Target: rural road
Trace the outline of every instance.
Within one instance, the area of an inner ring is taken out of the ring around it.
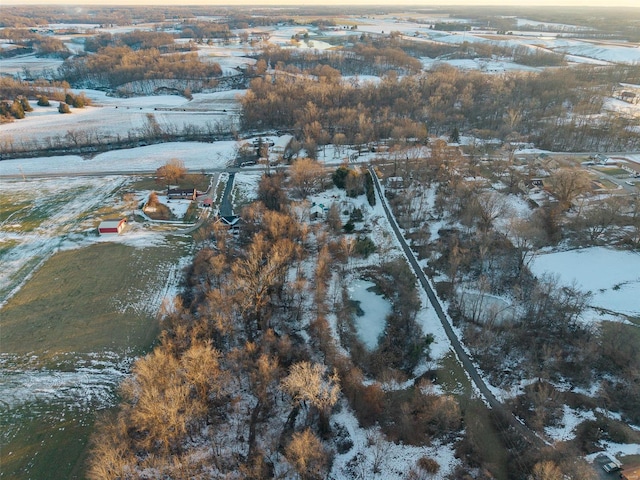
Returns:
[[[539,447],[546,445],[544,440],[527,427],[502,405],[488,387],[469,357],[452,327],[437,296],[409,246],[403,236],[392,213],[389,208],[381,188],[379,180],[372,167],[369,167],[369,172],[373,178],[377,193],[389,222],[419,282],[425,291],[463,368],[492,409],[503,414],[502,417],[506,419],[512,427],[531,443]]]

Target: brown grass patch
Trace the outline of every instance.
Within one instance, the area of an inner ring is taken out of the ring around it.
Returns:
[[[138,249],[120,244],[104,243],[77,250],[56,253],[2,309],[1,323],[3,352],[20,354],[29,353],[46,356],[68,352],[94,352],[106,349],[125,349],[150,344],[158,333],[158,325],[151,314],[131,307],[133,302],[144,302],[144,295],[151,295],[154,288],[162,288],[166,275],[162,267],[177,261],[181,250],[174,247],[153,247]]]

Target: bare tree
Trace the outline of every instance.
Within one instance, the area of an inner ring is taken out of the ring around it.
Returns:
[[[532,474],[529,478],[532,480],[561,480],[565,478],[564,474],[560,469],[554,462],[550,461],[542,461],[535,464]]]
[[[175,158],[173,158],[156,170],[157,182],[166,184],[168,190],[173,183],[174,184],[185,177],[187,170],[182,160]]]
[[[322,431],[328,431],[328,416],[333,405],[337,402],[340,390],[339,379],[336,372],[330,375],[326,375],[326,366],[319,364],[313,364],[305,361],[294,364],[290,369],[289,375],[283,379],[281,386],[283,390],[292,397],[297,404],[308,404],[313,407],[318,411],[320,418],[320,427]]]
[[[494,221],[508,213],[508,205],[504,196],[492,191],[480,193],[475,199],[475,202],[477,206],[476,212],[478,216],[478,223],[481,231],[486,232],[493,226]]]
[[[285,450],[285,456],[292,465],[301,480],[321,480],[326,478],[329,461],[328,455],[320,439],[309,430],[311,429],[307,429],[302,432],[294,433],[291,441],[287,446]]]
[[[539,245],[544,234],[535,223],[525,219],[515,218],[510,222],[509,231],[509,236],[517,254],[518,275],[522,272],[523,268],[528,267],[535,255],[535,248]]]
[[[290,168],[290,182],[296,194],[301,197],[304,198],[315,191],[320,187],[324,173],[323,167],[317,162],[308,158],[302,158],[295,161]]]
[[[576,168],[560,168],[551,175],[549,182],[551,191],[558,201],[563,209],[567,209],[571,207],[572,202],[579,196],[591,190],[591,182],[589,173],[584,170]]]

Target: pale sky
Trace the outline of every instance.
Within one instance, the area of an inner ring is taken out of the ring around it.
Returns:
[[[640,0],[511,0],[454,0],[449,3],[442,0],[401,0],[397,1],[353,0],[313,0],[302,2],[298,0],[223,0],[219,1],[211,0],[188,0],[184,3],[173,0],[135,0],[128,2],[120,0],[0,0],[0,5],[18,5],[22,6],[29,5],[124,5],[128,6],[139,5],[172,5],[181,6],[196,5],[229,6],[257,5],[290,6],[315,5],[338,5],[342,6],[355,5],[361,6],[366,5],[387,5],[396,6],[401,5],[414,6],[443,6],[468,5],[523,6],[537,7],[544,6],[602,7],[640,7]]]

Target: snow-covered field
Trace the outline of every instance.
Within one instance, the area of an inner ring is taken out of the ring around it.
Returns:
[[[581,290],[592,294],[590,305],[609,312],[633,316],[640,316],[640,254],[628,251],[621,251],[603,247],[594,247],[584,249],[550,253],[536,256],[533,261],[531,267],[534,274],[538,276],[546,274],[557,275],[561,285],[569,286],[574,284]],[[584,320],[589,321],[601,318],[597,312],[591,311]]]
[[[34,142],[43,147],[56,138],[64,139],[75,133],[88,132],[94,136],[112,139],[126,139],[131,133],[135,137],[148,123],[151,116],[163,130],[181,132],[188,125],[214,132],[217,125],[236,125],[239,108],[237,97],[245,92],[240,90],[201,94],[194,94],[192,101],[180,96],[165,95],[145,97],[119,98],[108,97],[102,92],[87,90],[77,90],[76,93],[83,92],[93,101],[93,105],[81,109],[73,108],[71,114],[61,115],[57,110],[57,103],[53,101],[51,107],[39,107],[33,102],[34,111],[28,113],[24,119],[0,125],[0,143],[11,143],[18,145],[23,142]]]
[[[5,246],[0,257],[3,267],[0,271],[0,283],[3,294],[0,298],[0,308],[11,294],[27,280],[33,270],[68,242],[73,242],[82,237],[81,233],[96,226],[96,219],[92,217],[93,212],[105,204],[111,203],[113,192],[126,185],[126,178],[107,176],[99,178],[80,178],[46,179],[26,181],[3,181],[4,187],[0,193],[0,203],[7,205],[12,202],[20,207],[0,223],[0,246]]]

